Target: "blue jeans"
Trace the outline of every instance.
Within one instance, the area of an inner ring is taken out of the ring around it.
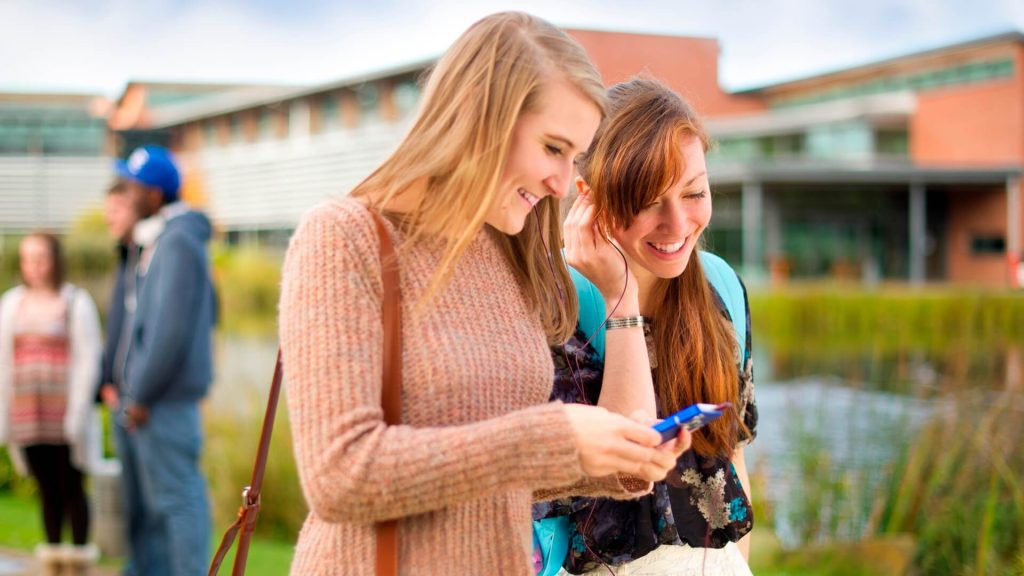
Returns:
[[[121,489],[126,543],[128,544],[128,558],[123,572],[124,576],[136,576],[141,573],[140,568],[148,563],[142,560],[145,556],[143,537],[144,515],[145,511],[141,503],[141,489],[138,482],[136,450],[129,433],[119,418],[114,418],[113,437],[118,457],[122,464]]]
[[[150,407],[149,421],[131,433],[118,426],[127,450],[122,451],[123,473],[131,554],[128,573],[150,576],[200,576],[207,573],[209,557],[210,523],[206,483],[199,467],[202,439],[199,409],[197,402],[163,402]]]

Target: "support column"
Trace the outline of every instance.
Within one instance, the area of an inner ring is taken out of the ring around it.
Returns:
[[[769,260],[783,256],[782,243],[782,221],[781,210],[774,196],[763,194],[762,198],[764,218],[764,241],[765,251],[764,256]]]
[[[744,276],[754,283],[758,283],[764,278],[764,259],[762,250],[763,194],[762,183],[755,181],[743,183],[741,199],[742,219],[742,238],[743,272]]]
[[[783,252],[782,241],[783,229],[781,209],[776,195],[763,194],[764,232],[764,252],[763,256],[769,279],[773,286],[780,285],[788,281],[790,275],[788,263]]]
[[[1009,269],[1009,285],[1014,288],[1020,288],[1022,279],[1017,275],[1021,259],[1022,242],[1021,229],[1021,191],[1020,187],[1021,181],[1019,176],[1010,176],[1007,180],[1006,188],[1007,206],[1007,221],[1006,256]]]
[[[920,284],[925,281],[926,271],[927,230],[926,225],[926,190],[924,184],[920,182],[914,182],[910,184],[909,195],[909,281],[913,284]]]

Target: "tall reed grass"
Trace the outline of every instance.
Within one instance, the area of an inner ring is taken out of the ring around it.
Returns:
[[[250,415],[242,416],[210,411],[205,414],[207,441],[203,457],[203,467],[208,477],[215,532],[222,532],[235,518],[241,502],[241,492],[250,482],[260,432],[261,418],[265,397],[248,400],[259,409],[239,411]],[[307,508],[301,491],[291,445],[291,432],[282,395],[271,443],[265,473],[260,514],[256,532],[259,536],[294,542],[307,514]]]
[[[752,292],[750,296],[751,313],[755,335],[769,340],[775,349],[786,350],[841,352],[858,351],[870,347],[885,350],[924,349],[941,350],[954,346],[974,346],[1010,342],[1024,342],[1024,299],[1020,294],[1004,290],[969,289],[947,286],[918,289],[896,286],[878,290],[821,285],[808,287],[796,287],[782,291]]]
[[[879,534],[912,533],[918,538],[914,564],[921,574],[944,576],[991,575],[1024,575],[1024,452],[1020,444],[1024,436],[1024,388],[1022,384],[1020,348],[1014,348],[1011,354],[1005,389],[993,394],[950,393],[954,402],[925,426],[895,466],[886,487],[878,497],[871,532]]]

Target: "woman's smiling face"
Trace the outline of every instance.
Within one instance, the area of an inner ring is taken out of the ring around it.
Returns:
[[[539,109],[522,114],[516,123],[496,196],[484,221],[505,234],[514,235],[521,231],[531,210],[539,201],[548,196],[562,197],[568,192],[574,173],[574,159],[589,147],[601,119],[600,109],[576,88],[563,80],[548,81],[541,90]]]
[[[615,229],[610,232],[612,236],[628,257],[635,273],[643,274],[638,268],[657,278],[668,279],[680,276],[685,269],[702,233],[709,223],[712,213],[712,206],[703,145],[699,138],[689,135],[680,140],[680,149],[683,165],[681,176],[651,204],[640,211],[627,229]]]

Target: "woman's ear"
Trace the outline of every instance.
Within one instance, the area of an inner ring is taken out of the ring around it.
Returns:
[[[577,175],[575,179],[576,188],[579,195],[586,195],[590,193],[590,188],[581,176]]]

